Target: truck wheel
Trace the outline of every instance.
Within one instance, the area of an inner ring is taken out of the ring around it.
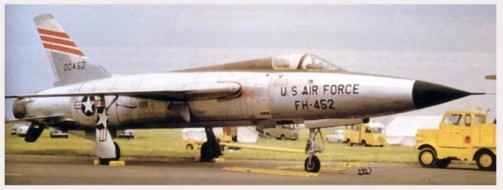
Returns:
[[[286,139],[285,135],[281,134],[279,138],[279,140],[286,140]]]
[[[185,147],[186,150],[190,151],[194,150],[194,146],[191,144],[187,144]]]
[[[361,144],[366,147],[369,146],[364,139],[363,141],[362,139]]]
[[[483,151],[477,155],[476,160],[477,165],[480,170],[490,170],[495,171],[496,169],[496,157],[492,152],[485,150],[487,151]]]
[[[418,160],[421,166],[428,168],[434,168],[436,165],[437,160],[436,153],[434,150],[428,147],[424,148],[421,148],[420,151],[418,158]]]
[[[451,159],[445,158],[447,159],[442,159],[437,161],[436,166],[439,168],[447,168],[451,161]]]

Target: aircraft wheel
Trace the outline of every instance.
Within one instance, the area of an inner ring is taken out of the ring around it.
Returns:
[[[102,165],[109,165],[109,162],[113,160],[111,159],[99,158],[99,164]]]
[[[496,157],[492,152],[488,151],[483,151],[477,155],[476,160],[477,165],[480,170],[488,170],[495,171],[496,169]]]
[[[420,151],[418,158],[418,160],[421,166],[428,168],[432,168],[436,166],[437,159],[436,156],[436,152],[432,149],[427,147],[425,148],[421,148]]]
[[[120,159],[121,155],[120,147],[114,140],[113,145],[114,143],[115,153],[115,158],[98,158],[100,166],[101,165],[109,165],[110,160],[111,161],[115,161]]]
[[[201,150],[201,154],[200,161],[203,162],[209,162],[213,161],[214,158],[216,158],[216,151],[211,147],[209,143],[206,142],[202,144]]]
[[[318,156],[313,155],[308,157],[305,159],[304,168],[305,166],[305,171],[309,172],[316,173],[320,171],[321,165],[320,160],[316,157]]]
[[[26,133],[25,138],[25,142],[32,143],[36,141],[40,136],[42,134],[44,127],[40,125],[33,124],[31,125],[30,125]]]

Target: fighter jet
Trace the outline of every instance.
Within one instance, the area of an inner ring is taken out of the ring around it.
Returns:
[[[50,14],[44,14],[34,18],[42,44],[49,56],[49,60],[56,78],[54,87],[34,94],[9,95],[5,98],[15,98],[13,112],[16,119],[31,122],[25,141],[34,143],[46,127],[51,126],[66,130],[95,131],[96,154],[102,165],[120,158],[120,150],[118,144],[114,142],[109,130],[160,128],[183,128],[194,127],[205,128],[207,140],[201,147],[201,161],[210,161],[222,154],[211,128],[216,126],[225,127],[249,125],[262,126],[303,123],[309,128],[309,137],[306,147],[305,171],[318,172],[322,166],[316,154],[322,151],[316,136],[321,133],[319,128],[367,122],[369,118],[425,108],[477,93],[472,93],[441,85],[418,80],[351,72],[341,68],[315,55],[307,53],[294,55],[276,56],[238,62],[179,70],[163,73],[155,73],[128,75],[113,75],[100,65],[89,61],[83,52]]]

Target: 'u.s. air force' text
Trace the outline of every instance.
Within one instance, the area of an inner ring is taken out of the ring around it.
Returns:
[[[299,97],[310,96],[317,96],[319,95],[325,97],[329,96],[344,95],[352,95],[359,94],[359,84],[334,84],[330,85],[327,84],[323,85],[310,85],[300,86],[280,87],[280,95],[283,96]],[[311,109],[325,110],[328,109],[335,109],[335,100],[331,98],[318,98],[310,101],[306,99],[298,100],[294,100],[294,104],[295,110],[302,110],[307,111]]]

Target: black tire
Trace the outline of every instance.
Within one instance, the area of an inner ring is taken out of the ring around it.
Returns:
[[[316,173],[320,171],[321,165],[320,161],[317,157],[317,156],[312,155],[314,156],[306,157],[304,165],[306,173],[307,172]]]
[[[442,159],[437,161],[436,166],[439,168],[447,168],[451,162],[451,159],[445,158],[447,159]]]
[[[109,165],[109,162],[113,160],[111,159],[107,159],[99,158],[99,164],[102,165]]]
[[[212,150],[207,142],[206,142],[202,144],[201,149],[200,161],[203,162],[212,162],[214,157],[213,155],[215,154]]]
[[[477,154],[477,155],[475,159],[477,165],[480,170],[491,171],[495,171],[496,169],[496,157],[492,152],[487,150],[484,150]],[[491,159],[489,161],[492,163],[488,164],[487,163],[485,164],[483,163],[483,159],[486,159],[489,158]]]
[[[362,139],[361,144],[362,145],[366,147],[369,146],[364,139],[363,141]]]
[[[44,129],[44,127],[39,125],[36,125],[32,124],[28,129],[24,137],[25,137],[25,142],[29,142],[30,143],[34,142],[39,138],[42,133]]]
[[[432,168],[436,167],[437,157],[436,153],[432,148],[426,147],[425,148],[421,148],[418,157],[418,161],[420,164],[422,166],[426,168]],[[431,159],[430,157],[431,155]]]

